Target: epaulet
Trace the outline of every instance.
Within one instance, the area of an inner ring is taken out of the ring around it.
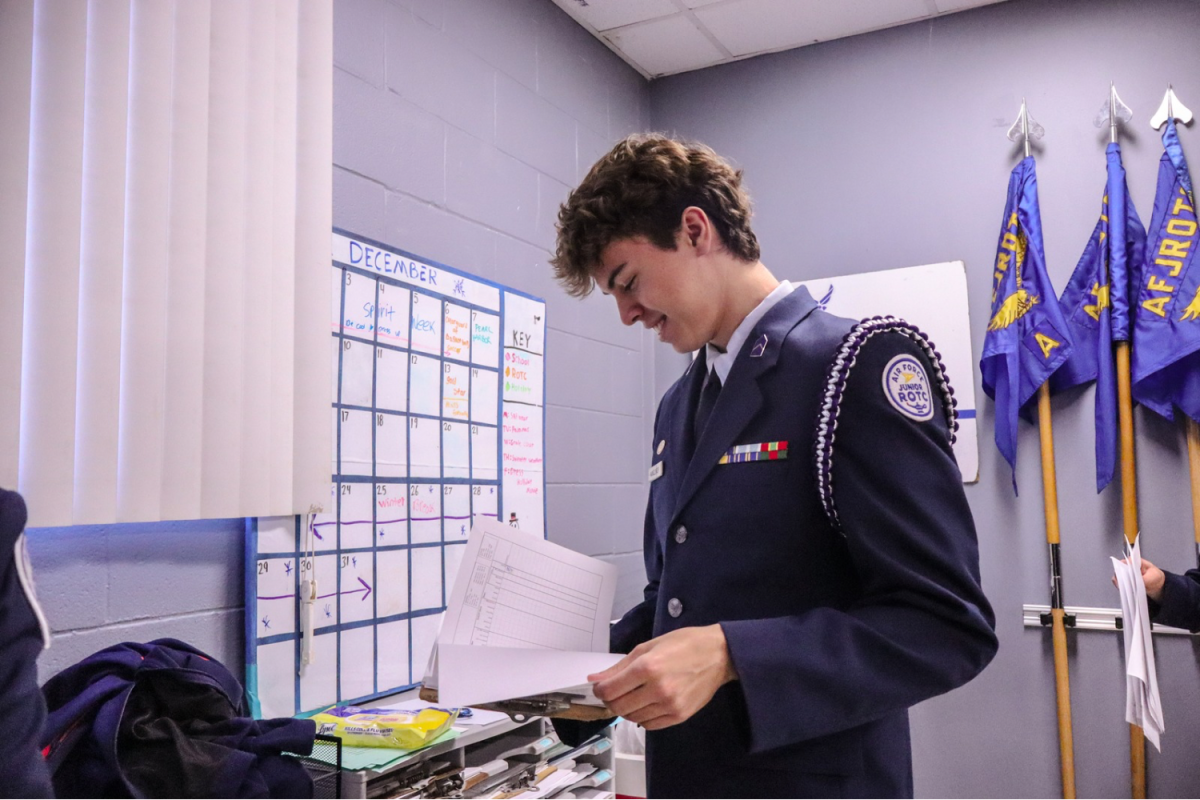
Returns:
[[[887,316],[876,316],[858,322],[843,338],[827,369],[814,440],[814,462],[817,486],[824,511],[832,527],[842,532],[834,498],[832,475],[834,444],[841,403],[847,382],[862,347],[873,337],[882,333],[894,332],[908,337],[921,348],[933,368],[933,381],[940,392],[951,444],[955,443],[958,426],[955,398],[940,354],[926,335],[914,326],[898,318]]]

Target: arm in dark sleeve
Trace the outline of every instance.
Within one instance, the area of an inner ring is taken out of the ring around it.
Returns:
[[[1200,569],[1193,569],[1182,575],[1164,571],[1165,581],[1161,603],[1151,603],[1151,618],[1153,622],[1168,626],[1182,628],[1195,632],[1200,631]]]
[[[884,394],[882,376],[891,357],[902,352],[917,355],[932,378],[928,362],[912,342],[898,334],[881,334],[862,348],[845,390],[834,446],[833,487],[841,524],[858,581],[857,598],[843,608],[823,607],[786,617],[722,623],[746,701],[752,732],[751,751],[762,751],[856,727],[962,685],[979,673],[995,655],[994,614],[981,588],[975,529],[951,447],[939,397],[931,421],[910,420],[891,405]]]

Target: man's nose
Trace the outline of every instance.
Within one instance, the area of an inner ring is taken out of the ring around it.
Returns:
[[[637,302],[627,297],[619,296],[616,298],[621,319],[623,323],[627,326],[633,325],[642,316],[643,310]]]

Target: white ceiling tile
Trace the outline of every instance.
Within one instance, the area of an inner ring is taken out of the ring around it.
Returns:
[[[899,24],[929,16],[929,10],[924,0],[801,0],[736,0],[695,9],[693,13],[717,39],[736,57],[825,41]]]
[[[579,21],[590,27],[595,31],[601,31],[671,15],[679,10],[671,0],[583,0],[554,0],[555,4]]]
[[[653,76],[663,75],[686,71],[717,63],[725,59],[725,55],[699,31],[689,18],[679,14],[673,16],[608,32],[603,35],[616,47]]]
[[[709,5],[719,2],[727,2],[727,0],[684,0],[685,7],[692,9]]]

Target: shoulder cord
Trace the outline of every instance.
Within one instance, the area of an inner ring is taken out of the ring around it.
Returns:
[[[871,338],[881,333],[893,332],[905,335],[919,346],[933,367],[934,373],[932,379],[941,394],[951,445],[955,442],[959,427],[956,409],[957,403],[940,354],[926,335],[914,326],[900,319],[889,316],[875,316],[857,323],[843,339],[828,368],[816,428],[814,447],[814,463],[818,490],[823,507],[830,524],[844,536],[835,504],[832,477],[833,448],[842,399],[851,370],[855,365],[859,351]]]

